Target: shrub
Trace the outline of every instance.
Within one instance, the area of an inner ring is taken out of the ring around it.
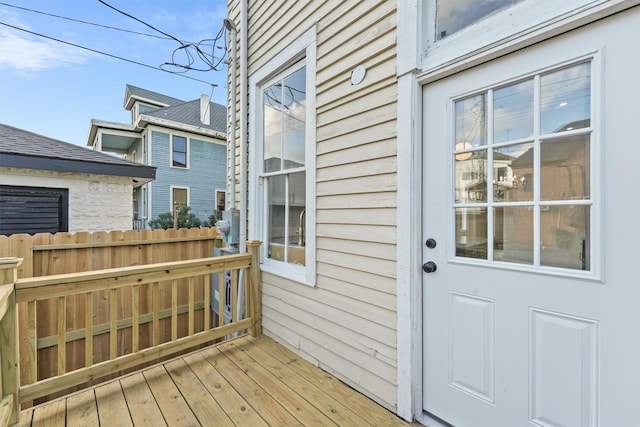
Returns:
[[[202,224],[201,220],[193,213],[190,210],[189,205],[184,207],[181,207],[178,213],[177,224],[177,228],[193,228],[200,227]],[[161,214],[155,219],[148,222],[152,229],[163,229],[174,228],[174,217],[171,211]]]

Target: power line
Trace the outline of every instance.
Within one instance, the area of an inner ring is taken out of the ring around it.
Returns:
[[[165,70],[164,66],[174,67],[183,69],[183,73],[190,70],[199,71],[220,71],[219,67],[223,62],[226,55],[226,49],[223,50],[224,54],[216,60],[215,51],[217,44],[220,39],[224,39],[224,45],[226,48],[226,32],[223,24],[215,38],[203,40],[197,43],[186,43],[171,35],[136,17],[113,6],[103,0],[97,0],[102,4],[125,16],[130,18],[174,40],[180,44],[180,47],[176,48],[172,55],[172,62],[166,62],[160,65],[161,70],[170,72],[169,70]],[[197,68],[192,66],[195,64],[195,58],[190,49],[194,49],[197,55],[208,67],[206,68]],[[212,41],[211,55],[203,51],[200,46],[207,41]],[[184,53],[187,60],[187,64],[181,64],[175,61],[177,53]]]
[[[47,16],[53,17],[70,21],[99,27],[123,32],[166,40],[170,40],[170,38],[166,37],[124,29],[101,24],[86,21],[68,17],[40,11],[10,4],[2,2],[0,2],[0,5],[19,9],[34,13],[41,14]]]
[[[206,81],[166,70],[136,61],[87,47],[38,33],[18,27],[2,22],[0,24],[14,29],[61,43],[96,53],[127,62],[148,68],[164,72],[170,73],[170,74],[207,84],[215,87],[216,85]]]

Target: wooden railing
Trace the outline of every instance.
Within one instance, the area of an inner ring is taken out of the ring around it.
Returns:
[[[260,277],[258,255],[260,242],[251,241],[246,244],[250,253],[181,261],[32,278],[18,279],[13,286],[6,280],[8,288],[7,306],[15,307],[17,303],[27,303],[27,330],[19,333],[28,338],[28,377],[17,389],[11,381],[19,381],[15,371],[4,388],[5,375],[10,368],[16,371],[17,361],[5,362],[5,342],[16,342],[15,312],[5,311],[14,323],[7,322],[9,337],[5,340],[5,322],[2,323],[2,362],[3,396],[13,395],[12,412],[21,402],[29,402],[166,357],[230,335],[247,331],[254,336],[261,334]],[[38,342],[37,329],[38,310],[42,307],[57,310],[57,342],[52,347],[57,358],[57,374],[43,379],[38,370]],[[232,271],[231,301],[232,313],[230,320],[223,315],[217,316],[217,322],[213,322],[211,277],[217,275],[219,302],[218,313],[225,313],[225,271]],[[83,343],[84,367],[68,370],[67,346],[69,342]],[[67,331],[67,315],[77,312],[68,305],[80,301],[84,307],[84,329]],[[107,360],[95,360],[94,338],[106,334],[109,338],[109,354]],[[189,288],[185,314],[179,314],[178,292],[183,287]],[[95,324],[94,319],[98,308],[97,303],[109,313],[107,325]],[[170,292],[171,308],[164,310],[158,304],[160,292]],[[123,297],[130,298],[130,313],[119,312],[117,301]],[[188,322],[186,336],[178,336],[178,321]],[[162,341],[162,328],[170,328],[170,339]],[[244,296],[244,315],[238,313],[238,302]],[[244,278],[244,287],[238,286],[239,278]],[[238,289],[243,289],[245,295],[239,295]],[[42,301],[55,301],[46,306]],[[9,352],[17,354],[15,346]],[[161,320],[163,310],[166,322]]]
[[[4,427],[11,423],[18,422],[19,402],[19,360],[17,330],[17,314],[14,287],[17,277],[17,268],[23,260],[18,258],[0,258],[0,361],[1,365],[0,422],[0,426]]]

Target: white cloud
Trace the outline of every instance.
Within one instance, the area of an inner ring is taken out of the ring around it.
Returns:
[[[78,48],[43,38],[2,25],[0,29],[0,66],[12,70],[26,72],[35,72],[49,69],[87,63],[88,52],[83,52]],[[0,11],[0,17],[2,21],[19,28],[30,29],[19,22],[15,14]]]

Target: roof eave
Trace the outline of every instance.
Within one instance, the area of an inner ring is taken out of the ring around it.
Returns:
[[[13,153],[2,153],[2,160],[0,167],[8,167],[24,169],[43,170],[59,172],[81,173],[95,175],[101,175],[127,177],[147,182],[155,179],[156,175],[156,168],[152,166],[131,164],[133,165],[94,162],[83,160],[21,155]]]
[[[148,124],[152,124],[165,127],[204,135],[226,141],[226,133],[202,127],[195,126],[147,115],[141,113],[136,124],[140,127],[144,127]]]

